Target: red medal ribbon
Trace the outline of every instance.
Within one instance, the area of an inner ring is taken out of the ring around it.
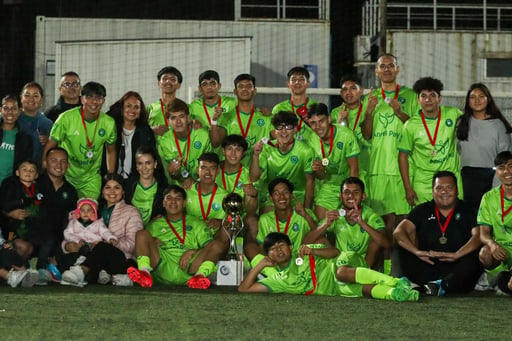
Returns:
[[[360,103],[360,104],[357,115],[355,123],[353,129],[354,132],[357,127],[358,121],[359,121],[362,109],[362,103]]]
[[[207,218],[209,214],[210,213],[214,198],[217,189],[217,185],[215,183],[213,191],[211,195],[209,203],[206,214],[205,213],[202,198],[200,183],[198,185],[198,193],[201,210],[204,222]]]
[[[184,167],[186,167],[188,160],[190,147],[191,129],[190,127],[189,132],[187,138],[187,148],[186,153],[187,153],[186,157],[183,162]],[[178,138],[174,130],[173,131],[176,145],[178,150],[179,155],[183,160],[183,158]]]
[[[211,118],[210,118],[208,110],[206,104],[205,100],[203,98],[203,107],[207,118],[210,125],[211,127]],[[221,105],[221,98],[219,95],[218,106],[219,108]]]
[[[235,190],[238,182],[241,176],[242,170],[242,165],[240,165],[236,179],[234,185],[233,189],[231,192],[233,193]],[[222,171],[222,180],[224,189],[227,190],[227,185],[225,177],[225,168],[223,164]]]
[[[172,231],[179,240],[182,245],[184,244],[186,236],[186,229],[185,216],[183,213],[182,218],[182,232],[183,238],[181,238],[172,224],[169,220],[167,216],[166,219],[168,225],[171,229]]]
[[[396,100],[398,96],[399,92],[399,85],[398,83],[395,90],[395,94],[393,100]],[[386,96],[383,88],[381,86],[381,93],[384,100],[386,99]]]
[[[439,112],[438,114],[435,132],[433,139],[432,137],[427,126],[423,111],[421,111],[421,116],[424,127],[427,133],[429,139],[432,146],[435,147],[435,143],[437,138],[439,127],[441,119],[441,110],[439,107]]]
[[[81,113],[82,122],[84,127],[86,138],[87,144],[89,148],[90,149],[91,149],[93,144],[97,129],[100,118],[100,116],[96,119],[96,123],[92,141],[90,140],[89,139],[86,126],[83,110],[83,106],[81,106],[80,115]]]
[[[284,234],[287,234],[289,227],[290,221],[291,223],[291,218],[293,214],[293,209],[289,216],[286,223],[285,227]],[[276,224],[277,228],[277,232],[281,232],[280,229],[280,225],[279,220],[277,214],[277,212],[275,212]]]
[[[311,254],[309,254],[309,261],[311,276],[312,278],[313,288],[305,293],[306,296],[312,295],[316,289],[317,285],[317,281],[315,269],[316,268],[315,259],[313,255]]]
[[[501,207],[502,217],[501,219],[503,223],[504,221],[504,219],[507,215],[512,209],[512,204],[505,212],[504,205],[504,191],[503,186],[502,184],[500,191],[501,203]]]
[[[447,217],[444,225],[441,224],[439,210],[437,206],[435,207],[435,211],[438,222],[442,235],[444,236],[450,221],[455,210],[455,207],[451,209],[451,210]]]
[[[302,124],[304,121],[302,116],[298,115],[300,119],[300,121],[298,127],[298,131],[300,131],[302,126]],[[290,97],[290,101],[292,112],[295,113],[294,104],[293,105],[293,101]],[[308,98],[307,96],[304,105],[300,107],[305,107],[306,109],[306,115],[307,113],[307,108]]]
[[[333,147],[333,143],[334,127],[335,126],[331,125],[330,130],[330,143],[329,152],[327,156],[328,157],[331,155]],[[320,137],[321,149],[321,150],[323,158],[326,158],[323,141]]]
[[[31,198],[35,198],[35,186],[33,183],[30,187],[23,185],[24,186],[27,193],[30,199]],[[36,199],[35,203],[36,205],[40,205],[41,201]]]
[[[242,125],[241,119],[240,117],[239,106],[236,106],[236,110],[238,122],[242,135],[244,139],[247,137],[249,129],[250,129],[250,125],[252,121],[255,110],[255,106],[253,106],[251,111],[250,115],[245,131]]]
[[[160,104],[162,113],[166,127],[170,126],[169,125],[168,121],[165,116],[164,105],[162,100],[160,98]]]

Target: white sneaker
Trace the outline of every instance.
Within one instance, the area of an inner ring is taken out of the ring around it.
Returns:
[[[26,270],[16,271],[13,269],[11,269],[8,274],[7,280],[7,284],[11,286],[12,288],[16,287],[20,284],[24,277],[28,275],[28,271]]]
[[[105,271],[106,270],[101,270],[98,275],[98,278],[97,283],[99,284],[103,284],[103,285],[107,284],[112,280],[112,276]]]
[[[133,283],[131,279],[125,274],[117,274],[112,276],[112,284],[116,286],[133,286]]]
[[[493,288],[489,282],[487,272],[484,271],[479,278],[478,282],[477,283],[474,288],[474,290],[479,291],[486,291],[493,290]]]
[[[75,266],[71,266],[69,270],[64,271],[62,275],[62,279],[61,284],[66,285],[70,285],[82,287],[87,284],[84,280],[85,276],[85,275],[80,265],[73,265]]]
[[[25,271],[27,271],[27,275],[22,279],[21,284],[22,287],[31,287],[35,285],[38,282],[39,278],[39,273],[37,270],[31,269],[29,269]]]

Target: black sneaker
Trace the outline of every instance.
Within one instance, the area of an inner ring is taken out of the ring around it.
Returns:
[[[426,295],[433,296],[442,296],[445,294],[445,290],[441,287],[441,280],[437,280],[435,281],[431,281],[424,285]]]

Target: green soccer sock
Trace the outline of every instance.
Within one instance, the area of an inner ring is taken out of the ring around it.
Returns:
[[[204,261],[199,267],[197,271],[196,270],[196,275],[203,275],[204,277],[208,277],[214,270],[216,267],[215,263],[211,261]]]
[[[419,297],[419,292],[415,290],[410,290],[402,288],[396,288],[385,285],[376,285],[372,288],[371,295],[374,298],[388,300],[398,301],[402,302],[407,301],[418,301]]]
[[[357,267],[355,273],[355,282],[361,284],[380,284],[387,285],[391,287],[395,286],[399,279],[390,276],[368,268]]]
[[[391,259],[384,259],[383,264],[383,273],[389,275],[391,274],[392,264],[392,263]]]
[[[150,272],[152,270],[149,256],[141,256],[137,257],[137,265],[139,270],[144,270]]]
[[[277,269],[276,269],[273,267],[266,267],[260,272],[267,277],[270,277],[276,273],[278,273]],[[263,260],[265,256],[261,254],[256,254],[258,255],[254,256],[250,263],[252,268],[253,268]]]
[[[391,287],[384,285],[376,285],[371,289],[371,294],[372,298],[388,300],[392,300],[392,293],[393,287]]]

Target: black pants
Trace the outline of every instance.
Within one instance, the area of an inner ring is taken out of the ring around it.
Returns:
[[[422,286],[428,282],[441,279],[443,280],[442,286],[447,293],[468,292],[472,290],[477,282],[483,270],[478,258],[478,250],[471,253],[461,258],[454,262],[447,262],[435,261],[435,265],[431,265],[423,261],[413,254],[403,248],[399,248],[399,252],[400,260],[403,272],[412,282]]]
[[[104,270],[111,275],[120,274],[126,274],[128,266],[132,266],[132,262],[127,261],[126,257],[122,251],[109,243],[99,242],[86,256],[86,260],[82,265],[88,267],[89,271],[87,275],[87,280],[90,282],[96,282],[97,280],[99,271]]]
[[[0,248],[0,268],[7,270],[9,270],[14,266],[20,267],[24,266],[28,266],[27,261],[27,260],[22,257],[13,249],[5,249],[1,247]]]
[[[464,195],[464,200],[469,206],[476,218],[482,196],[491,189],[495,172],[494,169],[490,168],[462,167],[461,174],[462,178]]]

